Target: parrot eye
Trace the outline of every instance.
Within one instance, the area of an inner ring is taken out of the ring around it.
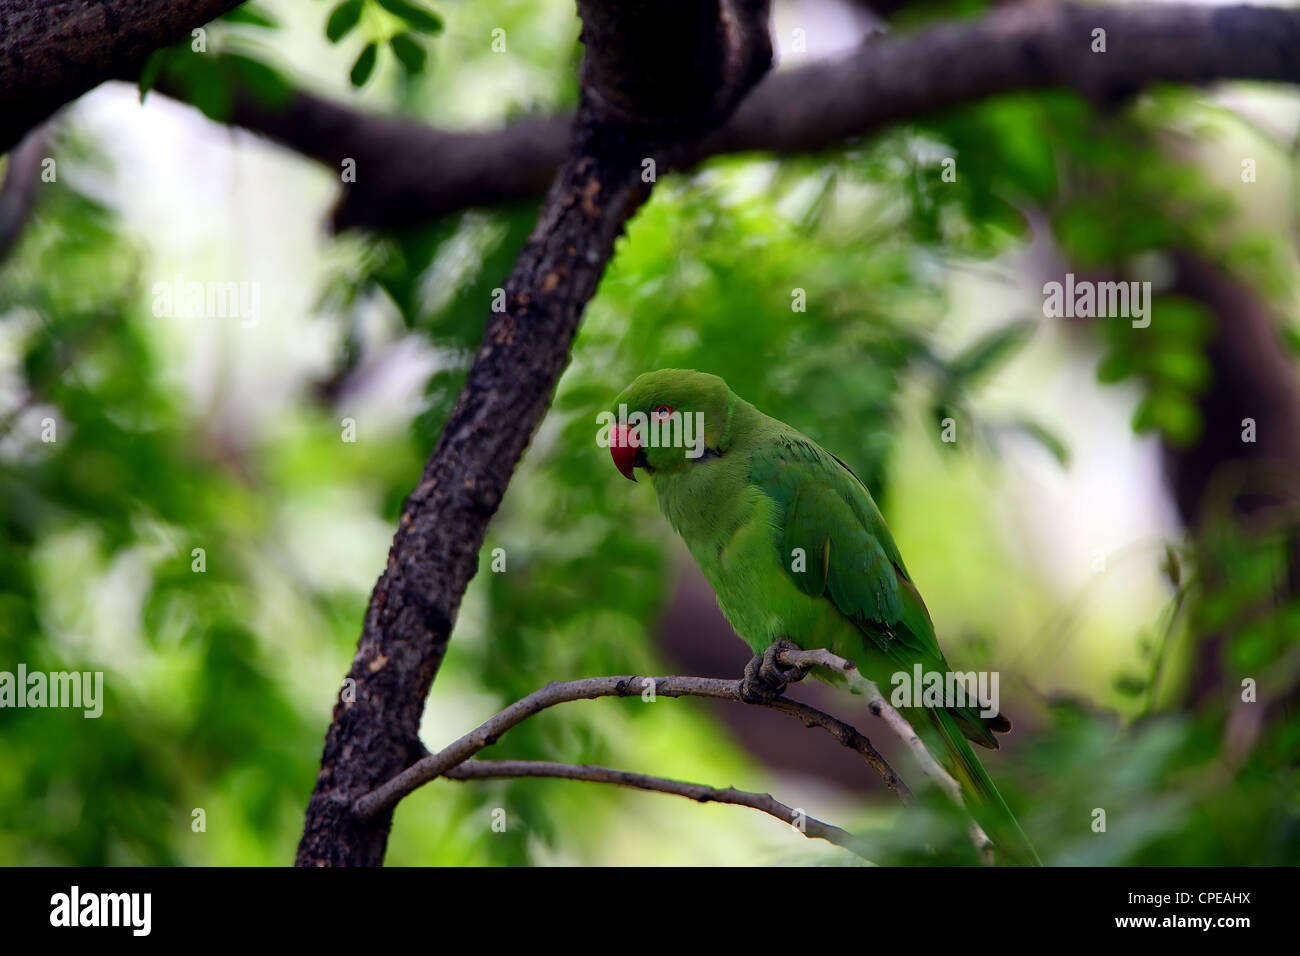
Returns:
[[[667,419],[673,412],[672,407],[662,404],[654,408],[653,413],[652,412],[654,418],[661,421]]]

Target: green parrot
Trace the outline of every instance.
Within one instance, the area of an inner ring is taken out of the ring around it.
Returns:
[[[718,604],[735,631],[760,655],[776,641],[785,640],[807,649],[825,648],[856,663],[863,674],[885,689],[896,672],[949,672],[925,604],[868,489],[845,464],[789,425],[766,415],[731,391],[720,377],[691,370],[664,369],[640,375],[617,399],[604,421],[611,454],[621,474],[634,481],[637,467],[650,477],[662,512],[684,541],[716,593]],[[1026,865],[1041,865],[1038,857],[966,739],[996,750],[996,734],[1011,730],[1004,716],[985,717],[975,706],[903,709],[934,755],[961,785],[966,806],[993,841],[998,859]]]

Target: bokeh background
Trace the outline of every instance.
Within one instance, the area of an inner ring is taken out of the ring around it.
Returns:
[[[727,157],[663,180],[631,225],[580,331],[571,365],[490,530],[484,553],[505,548],[506,573],[480,567],[426,708],[421,737],[434,750],[546,681],[614,673],[738,675],[748,656],[644,485],[625,483],[595,442],[595,416],[636,373],[661,366],[705,369],[842,457],[873,487],[956,668],[997,670],[1016,731],[985,763],[1047,862],[1079,864],[1271,864],[1300,862],[1298,583],[1293,474],[1262,461],[1222,402],[1234,375],[1221,340],[1262,325],[1276,361],[1243,366],[1273,399],[1241,414],[1270,423],[1295,396],[1300,97],[1288,90],[1234,82],[1200,90],[1158,88],[1109,105],[1058,92],[996,97],[805,158]],[[424,56],[381,49],[373,73],[355,86],[357,55],[409,26],[374,4],[338,43],[325,36],[332,4],[266,0],[210,27],[207,55],[176,48],[154,65],[203,109],[119,83],[85,96],[44,131],[58,180],[40,184],[31,217],[0,265],[0,670],[103,670],[107,700],[97,721],[70,710],[0,710],[0,864],[286,864],[292,860],[326,727],[399,513],[456,395],[491,304],[535,218],[536,203],[469,210],[400,234],[329,233],[340,174],[222,123],[228,83],[302,87],[365,109],[471,130],[574,106],[580,46],[569,0],[432,3],[443,29],[411,32]],[[564,705],[520,726],[482,756],[589,762],[762,792],[865,835],[877,862],[975,862],[958,819],[855,698],[802,685],[791,692],[848,718],[887,751],[923,799],[906,813],[848,750],[775,714],[690,700],[604,700]],[[398,808],[389,864],[690,864],[855,863],[855,858],[750,811],[572,781],[427,784]],[[782,68],[846,52],[883,22],[865,2],[777,2]],[[1065,274],[1153,282],[1153,324],[1044,318],[1042,284]],[[259,283],[261,321],[155,317],[152,288],[184,279]],[[983,11],[980,2],[883,6],[893,30]],[[1245,678],[1258,682],[1258,701],[1241,702]],[[956,158],[957,182],[943,181],[942,159]],[[956,442],[941,441],[942,419],[956,421]],[[1300,446],[1293,433],[1269,454]]]

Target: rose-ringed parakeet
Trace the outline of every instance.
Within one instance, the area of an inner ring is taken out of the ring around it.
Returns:
[[[615,401],[607,436],[614,463],[632,481],[638,468],[650,477],[662,512],[684,540],[715,592],[720,608],[738,634],[759,654],[780,639],[807,649],[825,648],[856,663],[863,674],[885,688],[896,671],[950,673],[925,605],[867,488],[844,463],[790,426],[764,414],[732,392],[721,378],[696,371],[665,369],[640,375]],[[978,702],[968,707],[902,709],[934,755],[960,783],[967,808],[993,840],[999,860],[1038,865],[1037,855],[966,740],[996,749],[995,733],[1008,732],[1011,724],[1001,715],[981,716]]]

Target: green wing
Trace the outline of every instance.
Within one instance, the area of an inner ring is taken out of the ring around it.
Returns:
[[[868,489],[843,462],[793,430],[781,433],[753,454],[750,479],[779,505],[781,562],[801,590],[814,597],[826,596],[895,667],[909,671],[918,663],[927,671],[947,672],[949,668],[940,648],[924,601],[910,580],[898,549]],[[987,719],[968,706],[951,711],[965,736],[985,747],[998,749],[995,733],[1007,732],[1011,724],[1001,714]],[[807,556],[806,571],[794,572],[789,557],[795,548],[802,548]]]
[[[925,670],[947,672],[948,666],[939,647],[927,609],[908,576],[899,552],[867,488],[845,464],[793,430],[783,431],[752,455],[749,479],[780,507],[777,541],[784,565],[801,590],[814,597],[826,597],[895,665],[908,670],[919,662]],[[999,747],[993,733],[1009,731],[1010,723],[1001,714],[986,719],[971,707],[927,711],[934,729],[913,725],[942,747],[943,761],[962,787],[970,811],[1012,862],[1038,865],[1038,856],[965,738],[990,748]],[[805,550],[807,570],[795,572],[788,558],[796,547]]]
[[[909,579],[898,549],[866,486],[839,460],[796,432],[779,436],[753,454],[750,479],[781,508],[780,546],[783,562],[801,590],[813,597],[825,596],[883,652],[901,666],[946,667],[925,605]],[[801,547],[808,558],[806,571],[790,571],[789,554]]]

